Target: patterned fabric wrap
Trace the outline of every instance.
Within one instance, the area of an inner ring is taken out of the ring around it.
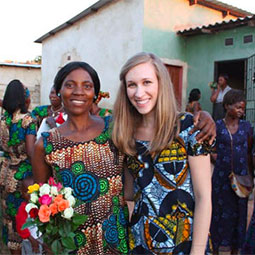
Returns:
[[[197,132],[190,136],[189,132],[193,127],[193,118],[191,114],[186,114],[181,117],[181,127],[179,137],[172,142],[171,145],[153,158],[145,152],[148,148],[148,142],[138,140],[136,143],[138,153],[138,157],[130,157],[128,160],[128,167],[135,179],[135,208],[132,216],[129,239],[130,243],[131,254],[189,254],[192,240],[192,230],[194,211],[194,197],[191,176],[188,163],[188,155],[194,156],[208,154],[210,147],[203,144],[198,144],[195,138]]]
[[[27,176],[32,174],[32,168],[27,156],[25,140],[26,140],[26,135],[36,135],[36,125],[34,120],[29,113],[23,114],[18,111],[11,115],[6,112],[0,123],[1,127],[0,133],[1,141],[1,145],[5,153],[0,166],[0,176],[1,198],[1,205],[3,216],[3,239],[10,249],[16,249],[20,248],[21,239],[16,232],[16,226],[15,218],[18,209],[23,200],[21,196],[21,181]]]
[[[65,186],[73,188],[75,197],[79,200],[78,206],[75,208],[76,212],[88,215],[88,220],[80,227],[76,233],[77,254],[89,255],[104,254],[127,254],[128,250],[126,221],[128,212],[126,206],[124,206],[122,177],[123,163],[124,156],[117,151],[109,138],[109,117],[105,117],[105,129],[99,136],[92,140],[83,142],[73,142],[62,136],[56,128],[42,134],[44,140],[45,156],[46,161],[52,168],[54,178]]]

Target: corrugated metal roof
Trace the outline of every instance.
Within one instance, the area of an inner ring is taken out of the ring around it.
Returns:
[[[35,64],[27,64],[23,63],[7,62],[0,62],[0,66],[6,66],[17,67],[32,68],[39,68],[37,69],[41,68],[41,65]]]
[[[66,22],[50,31],[42,36],[36,40],[34,41],[37,43],[42,43],[42,41],[53,35],[67,27],[71,26],[76,22],[80,20],[90,14],[93,13],[97,12],[98,10],[107,4],[114,1],[118,1],[116,0],[100,0],[74,17]]]
[[[42,36],[36,40],[34,41],[37,43],[42,43],[42,41],[53,35],[66,28],[72,25],[83,18],[92,13],[94,13],[104,6],[110,3],[116,1],[120,1],[118,0],[99,0],[98,2],[86,9],[82,12],[66,22],[50,31]],[[242,10],[238,8],[221,2],[216,0],[197,0],[197,3],[208,7],[209,8],[213,8],[212,6],[217,7],[215,8],[222,12],[222,8],[228,9],[232,15],[237,16],[243,16],[252,15],[252,13]]]
[[[188,36],[189,35],[206,34],[210,34],[215,32],[223,30],[230,29],[234,27],[247,26],[254,26],[255,28],[255,15],[251,15],[253,16],[242,17],[235,19],[231,19],[227,21],[217,22],[213,24],[203,25],[178,31],[177,34],[182,35]]]
[[[197,0],[197,3],[200,4],[206,5],[206,3],[219,6],[220,7],[224,8],[229,9],[231,15],[238,17],[245,16],[247,16],[255,14],[242,9],[236,7],[219,1],[215,0]]]

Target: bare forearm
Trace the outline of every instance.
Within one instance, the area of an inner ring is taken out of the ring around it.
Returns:
[[[210,98],[211,102],[214,103],[215,103],[217,98],[219,94],[219,90],[217,89],[218,90],[214,90],[213,89],[212,94]]]
[[[211,200],[210,196],[203,196],[205,197],[198,198],[196,201],[194,217],[193,230],[192,244],[191,251],[190,255],[200,255],[205,253],[208,237],[211,218],[211,210],[212,212],[211,204]]]

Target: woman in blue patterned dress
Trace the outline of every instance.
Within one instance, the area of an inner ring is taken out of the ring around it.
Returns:
[[[117,100],[114,106],[114,124],[112,139],[119,150],[129,155],[125,172],[125,196],[127,200],[134,200],[134,210],[131,218],[129,238],[131,254],[205,254],[208,237],[211,214],[211,180],[210,159],[208,154],[210,147],[198,142],[195,137],[196,133],[190,134],[193,124],[193,116],[189,114],[178,114],[173,88],[168,72],[161,60],[151,53],[139,53],[128,60],[121,70],[120,78],[121,82]]]
[[[76,212],[88,215],[87,221],[78,228],[75,239],[77,247],[76,254],[91,255],[103,254],[107,255],[120,254],[128,254],[126,219],[127,212],[124,200],[123,193],[122,175],[124,155],[117,151],[110,138],[110,133],[109,124],[110,116],[103,118],[90,114],[90,112],[93,102],[97,99],[100,89],[100,83],[99,78],[96,72],[91,66],[84,62],[71,62],[60,69],[55,78],[54,85],[61,98],[68,117],[66,121],[60,126],[42,134],[42,136],[35,145],[35,151],[32,164],[36,182],[43,183],[47,181],[50,176],[52,176],[66,187],[71,187],[78,202]]]
[[[1,206],[3,210],[3,239],[12,254],[20,254],[21,250],[21,239],[16,231],[15,222],[15,218],[18,209],[23,200],[21,196],[21,181],[27,176],[32,174],[32,168],[30,162],[35,140],[36,130],[36,125],[34,120],[27,111],[29,106],[28,102],[30,101],[28,91],[19,80],[12,80],[8,85],[6,89],[3,101],[3,107],[5,111],[0,123],[0,134],[1,146],[4,151],[4,158],[1,164],[0,173],[1,202]]]
[[[245,97],[242,91],[238,90],[230,90],[224,97],[223,102],[226,112],[225,118],[216,122],[217,137],[216,138],[216,155],[214,157],[216,159],[213,176],[212,191],[212,200],[213,204],[211,228],[211,236],[214,250],[216,254],[239,254],[243,245],[246,231],[247,219],[247,206],[248,198],[241,198],[233,191],[229,177],[229,176],[232,171],[239,175],[244,175],[248,174],[249,168],[249,163],[251,163],[252,128],[249,122],[241,119],[245,110]]]

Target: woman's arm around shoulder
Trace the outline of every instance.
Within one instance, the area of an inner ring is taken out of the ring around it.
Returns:
[[[195,255],[200,255],[205,253],[205,251],[208,239],[211,217],[212,206],[211,203],[211,175],[210,158],[210,154],[206,155],[194,156],[189,156],[188,159],[190,167],[191,174],[194,193],[195,199],[195,208],[193,226],[193,230],[192,245],[190,254],[192,255],[197,254]]]
[[[34,152],[34,154],[32,160],[32,165],[33,175],[36,183],[43,183],[47,182],[47,181],[51,175],[51,170],[50,166],[46,163],[45,158],[45,151],[43,141],[43,137],[39,137],[41,138],[35,143]]]

